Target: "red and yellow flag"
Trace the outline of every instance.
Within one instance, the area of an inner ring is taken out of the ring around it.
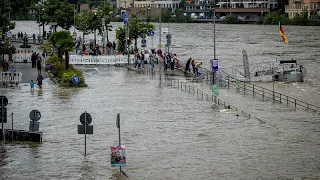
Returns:
[[[288,43],[288,40],[285,34],[284,33],[284,32],[280,24],[280,28],[279,33],[281,36],[284,42]]]

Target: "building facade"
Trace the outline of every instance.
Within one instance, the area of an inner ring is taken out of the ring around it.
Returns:
[[[218,0],[217,5],[218,7],[223,8],[262,8],[273,9],[277,9],[278,7],[278,0]]]
[[[120,8],[125,8],[125,4],[127,8],[128,7],[141,8],[146,8],[150,7],[151,8],[169,8],[175,10],[173,9],[179,8],[179,6],[180,0],[117,0],[117,7]]]
[[[320,7],[320,0],[289,0],[289,5],[285,6],[285,11],[290,19],[294,18],[296,15],[301,13],[304,11],[306,11],[307,12],[309,17],[314,15],[314,14]]]

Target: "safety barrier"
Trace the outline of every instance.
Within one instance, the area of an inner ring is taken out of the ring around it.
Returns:
[[[20,83],[22,80],[22,73],[20,72],[1,72],[0,77],[0,82],[7,84],[16,84],[16,85]]]
[[[32,53],[16,53],[18,54],[13,54],[13,62],[18,63],[31,63],[31,57]]]
[[[126,55],[107,56],[86,56],[74,55],[70,55],[69,59],[69,63],[71,64],[80,65],[111,65],[122,64],[126,64],[128,63],[128,59]],[[128,57],[130,58],[131,63],[133,63],[133,56]]]

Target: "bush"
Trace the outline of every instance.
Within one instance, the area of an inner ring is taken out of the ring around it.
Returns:
[[[88,85],[84,83],[86,82],[85,81],[81,71],[74,69],[69,69],[65,71],[64,71],[62,75],[61,81],[60,82],[63,87],[75,87],[73,86],[81,87],[85,87]],[[72,80],[72,79],[74,76],[78,76],[80,78],[80,82],[78,84],[74,84]]]
[[[82,72],[76,69],[71,65],[70,65],[69,69],[67,69],[65,68],[65,64],[59,60],[57,56],[51,56],[47,59],[46,63],[46,67],[50,67],[50,70],[51,72],[54,76],[60,83],[61,86],[66,87],[86,87],[85,80],[82,74]],[[80,80],[81,81],[77,84],[74,84],[72,80],[72,78],[75,76],[79,76]]]
[[[228,15],[227,15],[224,21],[225,23],[230,24],[235,24],[239,23],[239,22],[236,15],[232,14]]]

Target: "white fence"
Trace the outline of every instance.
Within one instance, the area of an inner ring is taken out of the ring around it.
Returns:
[[[22,80],[22,73],[20,72],[1,72],[0,77],[0,82],[9,83],[20,83]]]
[[[79,65],[83,64],[84,65],[108,65],[123,64],[127,64],[128,62],[128,57],[125,55],[104,56],[86,56],[74,55],[70,55],[69,59],[69,63],[72,64]],[[132,54],[129,58],[130,58],[130,62],[133,63],[134,57]]]
[[[33,54],[29,53],[31,54],[27,53],[26,54],[24,53],[20,53],[16,54],[13,54],[13,62],[18,63],[23,63],[25,59],[26,59],[28,63],[31,63],[31,55]]]

